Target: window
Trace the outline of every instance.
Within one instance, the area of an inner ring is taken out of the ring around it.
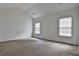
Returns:
[[[40,23],[35,23],[35,34],[40,34]]]
[[[72,17],[66,17],[68,18],[63,18],[59,19],[59,36],[70,36],[68,37],[72,36]]]

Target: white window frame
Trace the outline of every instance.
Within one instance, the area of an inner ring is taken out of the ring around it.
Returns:
[[[72,36],[72,17],[67,17],[63,18],[60,18],[59,21],[59,36],[63,36],[70,37]],[[69,20],[71,21],[68,21]],[[70,24],[69,25],[69,23],[70,23]]]
[[[36,34],[40,34],[40,22],[38,22],[34,24],[34,33]]]

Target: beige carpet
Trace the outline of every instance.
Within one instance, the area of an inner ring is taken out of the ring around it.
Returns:
[[[73,46],[65,44],[52,42],[43,40],[35,39],[27,39],[29,40],[25,39],[20,39],[22,40],[17,40],[2,42],[0,44],[0,55],[3,56],[65,56],[76,55],[77,49],[76,51],[77,46]]]

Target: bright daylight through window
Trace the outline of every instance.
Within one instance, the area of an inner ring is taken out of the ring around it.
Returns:
[[[65,18],[60,18],[59,21],[59,36],[66,36],[71,37],[72,35],[72,17],[69,17]]]
[[[40,34],[40,23],[35,23],[35,34]]]

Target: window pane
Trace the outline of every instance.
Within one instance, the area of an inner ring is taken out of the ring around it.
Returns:
[[[59,25],[60,23],[59,27],[72,27],[72,23],[71,25],[72,21],[72,17],[67,17],[69,18],[62,18],[61,17],[60,22]]]
[[[69,18],[63,18],[59,20],[59,35],[62,36],[72,36],[71,31],[72,33],[71,29],[72,31],[72,17],[67,17]]]
[[[35,23],[35,34],[40,34],[40,23]]]
[[[71,27],[68,28],[66,27],[62,28],[60,28],[60,29],[59,33],[60,31],[59,35],[62,36],[71,36]]]

